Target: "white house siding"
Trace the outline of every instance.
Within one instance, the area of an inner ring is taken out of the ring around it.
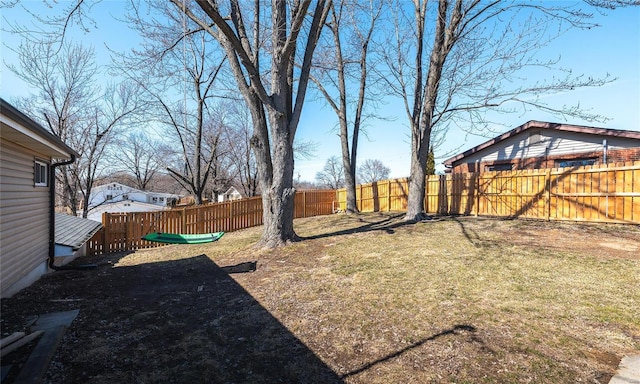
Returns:
[[[87,218],[98,222],[102,222],[102,214],[106,212],[111,213],[143,212],[161,211],[167,208],[165,207],[157,205],[132,201],[119,201],[121,202],[107,203],[90,210],[87,215]]]
[[[0,263],[1,297],[8,297],[29,284],[46,271],[46,264],[48,256],[49,220],[49,187],[34,187],[34,162],[36,158],[50,162],[50,158],[6,140],[0,138],[0,184],[2,188],[0,195]]]
[[[570,154],[598,152],[603,150],[603,137],[584,133],[539,129],[540,130],[530,129],[519,135],[506,139],[498,145],[487,148],[465,158],[464,163],[500,161],[548,156],[558,156]],[[607,144],[608,150],[620,149],[630,147],[629,141],[613,137],[607,137]],[[530,136],[539,134],[540,142],[529,144]]]
[[[95,207],[107,203],[111,203],[123,201],[132,201],[152,204],[161,207],[165,207],[170,199],[178,199],[179,195],[153,192],[147,192],[118,183],[109,183],[93,188],[92,190],[89,203],[89,207]],[[111,199],[106,198],[111,195]]]

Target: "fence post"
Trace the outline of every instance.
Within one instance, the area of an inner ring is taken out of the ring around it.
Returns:
[[[187,233],[186,230],[186,208],[183,208],[181,211],[181,226],[180,233]]]
[[[387,206],[388,208],[387,210],[388,212],[391,211],[391,180],[387,180],[388,185],[387,188],[387,198],[388,202]]]
[[[107,253],[111,251],[107,249],[107,243],[111,244],[111,241],[106,240],[111,236],[107,233],[110,226],[107,226],[107,222],[109,213],[107,212],[103,212],[102,217],[103,232],[102,241],[102,253]]]
[[[303,203],[303,217],[306,218],[306,191],[302,191]]]
[[[480,193],[480,173],[478,172],[479,173],[474,173],[475,177],[475,184],[474,186],[476,194],[475,211],[475,217],[478,217],[479,213]]]
[[[546,177],[547,192],[545,195],[547,202],[546,200],[547,212],[547,221],[550,221],[551,213],[551,190],[552,186],[551,181],[551,169],[547,169],[545,177]]]
[[[131,217],[132,213],[127,213],[125,217],[124,229],[125,245],[125,250],[131,250],[130,233]]]

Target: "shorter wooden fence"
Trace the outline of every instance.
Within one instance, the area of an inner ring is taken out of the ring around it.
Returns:
[[[424,204],[426,212],[430,214],[533,218],[538,219],[640,224],[640,161],[574,168],[542,169],[439,175],[427,176]],[[358,208],[361,212],[390,211],[407,211],[408,179],[397,179],[356,186],[356,197]],[[338,206],[343,210],[346,205],[346,191],[342,189],[336,192]]]
[[[262,197],[254,197],[245,199],[184,208],[149,212],[109,213],[104,213],[102,217],[103,228],[88,241],[88,253],[93,255],[155,247],[163,245],[141,239],[150,232],[159,232],[189,234],[209,233],[222,231],[230,232],[263,224]],[[334,212],[335,190],[297,191],[294,202],[294,218],[300,218],[330,214]]]

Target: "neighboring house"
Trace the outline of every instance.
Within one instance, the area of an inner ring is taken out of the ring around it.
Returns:
[[[62,164],[54,159],[73,162],[78,154],[58,138],[4,100],[0,98],[0,293],[0,297],[9,297],[32,283],[49,271],[47,261],[52,261],[54,254],[54,230],[54,206],[55,195],[52,181],[53,169]]]
[[[102,214],[106,212],[112,213],[135,212],[141,212],[160,211],[166,209],[166,207],[155,204],[144,203],[136,201],[127,200],[111,203],[106,203],[98,206],[92,209],[88,212],[87,218],[98,222],[102,222]]]
[[[77,257],[86,255],[86,243],[102,228],[102,224],[95,221],[59,213],[55,213],[55,265],[60,266],[64,265],[71,261]]]
[[[166,193],[144,191],[115,182],[109,183],[92,188],[89,200],[89,209],[105,204],[126,201],[137,202],[151,204],[161,207],[171,206],[173,201],[177,201],[180,197],[179,195]]]
[[[640,132],[535,121],[530,121],[495,138],[448,159],[443,162],[447,172],[460,173],[524,169],[555,168],[580,166],[640,160]]]
[[[232,186],[224,193],[219,195],[218,198],[218,202],[230,201],[239,200],[243,198],[243,197],[240,193],[236,188]]]

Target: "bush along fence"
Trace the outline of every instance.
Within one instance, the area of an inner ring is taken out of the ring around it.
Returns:
[[[150,212],[104,213],[102,217],[103,228],[88,241],[88,254],[92,255],[133,250],[161,246],[161,244],[143,240],[142,236],[152,232],[159,232],[189,234],[197,234],[223,231],[230,232],[263,224],[262,197],[253,197],[245,199],[219,203],[175,209]],[[300,218],[330,214],[334,212],[334,207],[336,194],[334,190],[313,190],[296,192],[294,204],[294,218]]]
[[[542,169],[437,175],[429,176],[426,181],[425,209],[428,214],[534,218],[538,219],[640,224],[640,161],[574,168]],[[408,179],[396,179],[357,186],[356,194],[358,207],[361,212],[390,211],[405,211],[407,203]],[[346,191],[342,189],[336,192],[338,208],[344,209],[346,204]]]

